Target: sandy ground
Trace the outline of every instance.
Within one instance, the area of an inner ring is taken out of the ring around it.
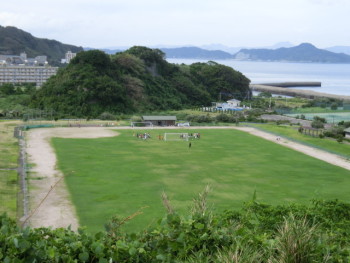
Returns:
[[[36,212],[28,219],[28,224],[33,227],[52,227],[54,228],[71,226],[73,230],[77,229],[79,225],[75,210],[65,184],[62,173],[56,170],[56,156],[51,146],[49,141],[52,137],[75,138],[87,138],[108,137],[117,136],[118,133],[109,129],[92,127],[93,128],[58,128],[36,129],[30,130],[27,135],[27,149],[28,163],[34,166],[30,171],[29,192],[29,196],[30,210]],[[59,182],[51,191],[51,189],[59,180]],[[46,194],[47,198],[45,199]]]
[[[128,127],[112,128],[95,127],[91,128],[59,128],[35,129],[28,132],[27,139],[27,151],[29,162],[35,165],[31,170],[30,191],[30,199],[31,209],[36,212],[30,217],[29,224],[33,227],[66,227],[70,225],[74,231],[79,225],[74,207],[71,202],[71,199],[67,190],[64,180],[60,180],[63,176],[56,168],[56,156],[49,142],[50,138],[54,137],[73,138],[92,138],[117,136],[119,134],[112,129],[131,129]],[[301,152],[334,165],[350,170],[350,161],[339,156],[281,138],[280,140],[276,140],[276,136],[250,127],[187,127],[184,129],[237,129],[255,135]],[[50,191],[57,181],[60,182]],[[35,210],[41,202],[43,203]],[[176,127],[169,127],[170,129]],[[45,198],[49,192],[49,195]]]

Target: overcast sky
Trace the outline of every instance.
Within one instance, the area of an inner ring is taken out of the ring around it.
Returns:
[[[267,46],[287,40],[293,44],[308,42],[322,48],[338,45],[345,45],[350,46],[350,0],[344,0],[69,0],[2,0],[0,7],[0,26],[14,26],[24,30],[37,37],[57,40],[64,43],[87,47],[101,48],[106,47],[141,45],[147,46],[164,45],[184,46],[189,45],[199,46],[217,43],[232,47],[250,47]]]

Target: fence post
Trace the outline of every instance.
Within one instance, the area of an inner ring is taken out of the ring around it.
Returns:
[[[28,206],[28,199],[27,176],[26,152],[25,134],[22,130],[23,127],[16,127],[18,132],[18,136],[19,144],[20,145],[18,174],[19,189],[17,197],[17,217],[19,222],[23,221],[27,216],[29,211]]]

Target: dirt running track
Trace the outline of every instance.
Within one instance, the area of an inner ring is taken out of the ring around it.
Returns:
[[[77,229],[79,225],[75,210],[66,187],[64,180],[60,180],[64,175],[56,169],[56,156],[50,144],[51,137],[76,138],[88,138],[107,137],[118,136],[117,132],[108,129],[92,127],[94,128],[57,128],[35,129],[29,131],[27,135],[27,148],[26,150],[29,164],[33,164],[33,168],[30,170],[29,193],[30,195],[29,200],[30,208],[33,212],[45,197],[56,182],[60,181],[57,185],[50,193],[41,205],[29,219],[29,225],[33,227],[52,227],[54,228],[71,226],[73,230]]]
[[[40,206],[31,217],[28,221],[30,226],[35,227],[52,227],[54,228],[71,226],[73,230],[77,229],[79,225],[75,210],[65,184],[64,180],[61,180],[63,176],[61,172],[56,169],[56,156],[50,144],[50,138],[54,137],[73,138],[93,138],[118,136],[116,129],[130,129],[130,127],[111,128],[97,127],[90,127],[88,128],[49,128],[35,129],[28,132],[27,137],[27,151],[29,162],[35,166],[31,169],[30,192],[30,204],[32,212],[42,202]],[[276,136],[250,127],[234,127],[187,127],[184,129],[237,129],[266,139],[327,162],[341,167],[350,171],[350,162],[339,156],[281,138],[281,140],[276,140]],[[43,203],[42,201],[55,183],[60,180],[61,181],[51,191]],[[171,129],[175,127],[168,127]]]

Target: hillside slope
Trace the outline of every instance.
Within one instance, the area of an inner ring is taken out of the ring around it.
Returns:
[[[144,112],[148,111],[174,109],[206,105],[211,105],[211,101],[216,101],[221,95],[222,99],[236,98],[241,100],[250,95],[249,79],[239,72],[234,70],[230,67],[213,62],[203,63],[197,63],[190,65],[177,65],[169,63],[164,59],[164,54],[161,50],[136,46],[110,57],[102,51],[95,50],[80,52],[66,68],[60,70],[56,76],[49,79],[44,85],[32,98],[32,107],[51,110],[64,115],[79,116],[97,116],[103,112],[118,113]]]
[[[7,55],[18,55],[23,51],[27,53],[28,57],[33,57],[41,55],[45,55],[48,57],[48,61],[50,65],[59,65],[61,59],[64,58],[66,52],[71,50],[74,54],[83,50],[83,48],[72,45],[63,44],[58,41],[45,39],[37,38],[26,32],[15,27],[4,27],[0,26],[0,54]]]

